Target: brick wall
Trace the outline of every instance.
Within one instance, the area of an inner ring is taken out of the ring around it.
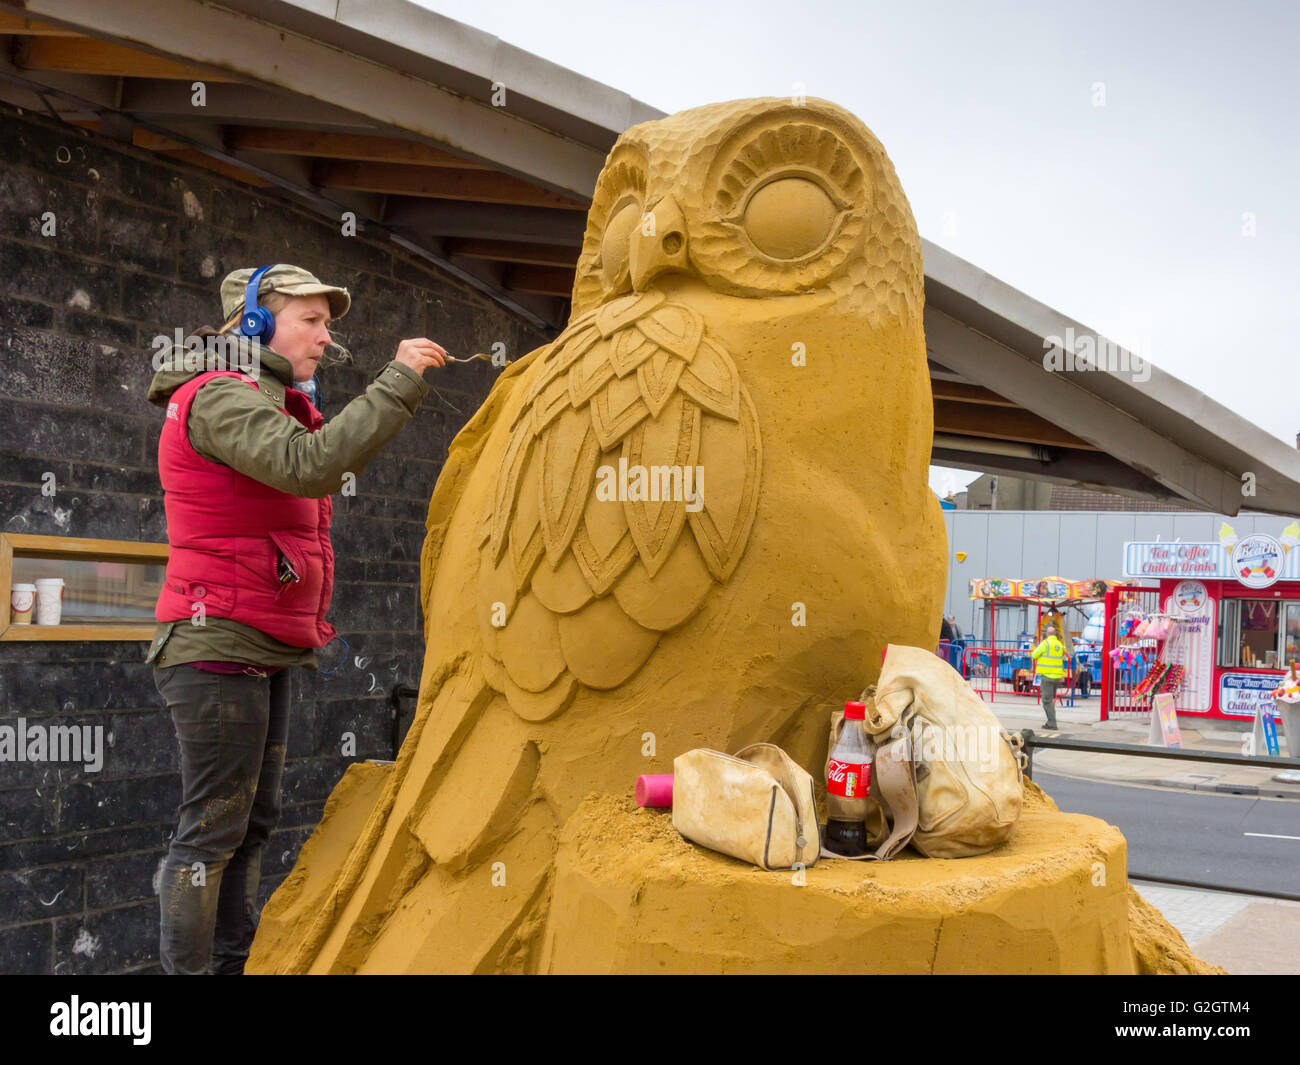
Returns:
[[[1093,510],[1140,512],[1198,512],[1197,507],[1161,500],[1146,499],[1068,486],[1056,485],[1053,490],[1049,509],[1062,511]]]
[[[970,483],[965,491],[954,496],[958,509],[989,509],[991,504],[991,482],[996,475],[998,484],[997,510],[1091,511],[1162,512],[1198,512],[1196,507],[1169,501],[1137,497],[1002,475],[983,474]]]
[[[363,388],[405,336],[428,335],[455,353],[486,351],[501,340],[512,358],[547,340],[464,286],[377,240],[342,236],[336,226],[279,198],[48,119],[0,107],[0,529],[13,532],[154,541],[167,539],[155,458],[161,412],[146,402],[153,336],[219,322],[218,284],[228,270],[275,261],[291,261],[352,290],[354,306],[335,332],[355,362],[325,371],[327,417]],[[0,723],[103,724],[108,747],[100,773],[67,764],[0,762],[0,973],[105,973],[157,969],[158,913],[154,879],[172,830],[180,789],[176,738],[144,662],[145,643],[0,643]],[[451,438],[485,396],[496,371],[480,362],[426,373],[433,391],[413,421],[358,479],[356,497],[337,497],[333,540],[338,558],[332,619],[351,646],[345,660],[338,643],[322,652],[322,665],[343,664],[329,676],[297,672],[284,785],[285,812],[264,860],[263,901],[286,875],[336,781],[351,760],[392,757],[389,695],[394,684],[416,684],[422,658],[417,569],[426,505]],[[356,735],[355,758],[339,754],[345,731]],[[56,233],[42,237],[41,215],[54,211]],[[45,473],[55,473],[56,495],[41,494]]]

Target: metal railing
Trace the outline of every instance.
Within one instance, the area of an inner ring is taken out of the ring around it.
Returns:
[[[1089,753],[1106,753],[1263,768],[1273,768],[1281,770],[1300,770],[1300,758],[1246,755],[1187,749],[1175,749],[1098,741],[1083,741],[1061,737],[1041,737],[1031,729],[1020,730],[1029,762],[1024,774],[1032,780],[1033,748],[1055,749]]]
[[[1173,760],[1284,770],[1300,770],[1300,757],[1263,756],[1156,747],[1096,741],[1082,741],[1069,738],[1039,736],[1031,729],[1020,730],[1026,757],[1025,776],[1032,780],[1034,748],[1090,753],[1103,753]],[[1170,877],[1129,870],[1127,874],[1130,880],[1142,880],[1172,885],[1300,902],[1300,894],[1272,892],[1226,884]]]

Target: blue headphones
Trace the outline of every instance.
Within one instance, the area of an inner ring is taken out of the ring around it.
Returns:
[[[257,268],[251,276],[246,288],[244,309],[239,325],[239,332],[244,336],[257,339],[262,343],[269,343],[275,331],[275,322],[273,313],[258,303],[257,295],[260,282],[263,276],[274,264]]]

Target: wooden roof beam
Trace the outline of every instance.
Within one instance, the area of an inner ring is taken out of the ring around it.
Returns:
[[[1000,407],[1019,408],[1017,403],[981,386],[932,378],[932,391],[934,399],[941,399],[957,402],[979,404]]]
[[[543,266],[565,267],[569,269],[571,277],[580,255],[580,248],[480,238],[452,238],[444,242],[445,254],[471,258]]]
[[[0,13],[0,35],[70,38],[85,36],[75,31],[65,29],[14,14]]]
[[[489,171],[468,171],[454,168],[397,164],[328,160],[316,165],[312,183],[323,189],[347,189],[396,195],[496,204],[553,208],[586,212],[587,206],[508,175]]]
[[[136,125],[132,131],[132,142],[134,146],[148,150],[163,152],[172,152],[186,150],[189,146],[164,135]]]
[[[60,38],[43,36],[22,38],[14,58],[15,66],[23,70],[48,71],[86,75],[137,78],[148,78],[219,83],[237,80],[166,58],[90,37]]]
[[[443,167],[468,170],[494,170],[489,164],[465,158],[416,141],[393,137],[316,130],[258,126],[239,126],[226,129],[225,145],[232,150],[251,150],[357,161]]]
[[[934,432],[1012,441],[1038,445],[1096,451],[1101,450],[1073,435],[1047,420],[1028,411],[1014,408],[984,409],[970,403],[936,399],[934,403]]]
[[[570,297],[573,289],[573,271],[527,264],[511,264],[504,272],[502,280],[504,287],[512,291],[525,292],[543,295]]]
[[[418,234],[427,239],[480,239],[565,246],[580,249],[583,241],[586,218],[578,212],[497,204],[458,202],[415,197],[390,196],[387,201],[381,221]]]
[[[152,151],[172,159],[194,165],[258,188],[270,187],[271,182],[259,176],[225,161],[216,159],[171,138],[136,125],[132,130],[132,144],[136,147]],[[68,123],[92,131],[99,132],[100,120],[73,120]]]
[[[181,147],[176,149],[162,150],[158,153],[175,160],[185,162],[258,188],[271,188],[273,183],[262,177],[226,161],[214,158],[196,149]]]

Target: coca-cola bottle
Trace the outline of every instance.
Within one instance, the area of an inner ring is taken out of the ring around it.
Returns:
[[[872,769],[871,749],[864,725],[865,703],[850,701],[845,704],[843,726],[828,759],[826,777],[828,816],[826,835],[827,849],[843,856],[854,857],[867,853],[867,801]]]

